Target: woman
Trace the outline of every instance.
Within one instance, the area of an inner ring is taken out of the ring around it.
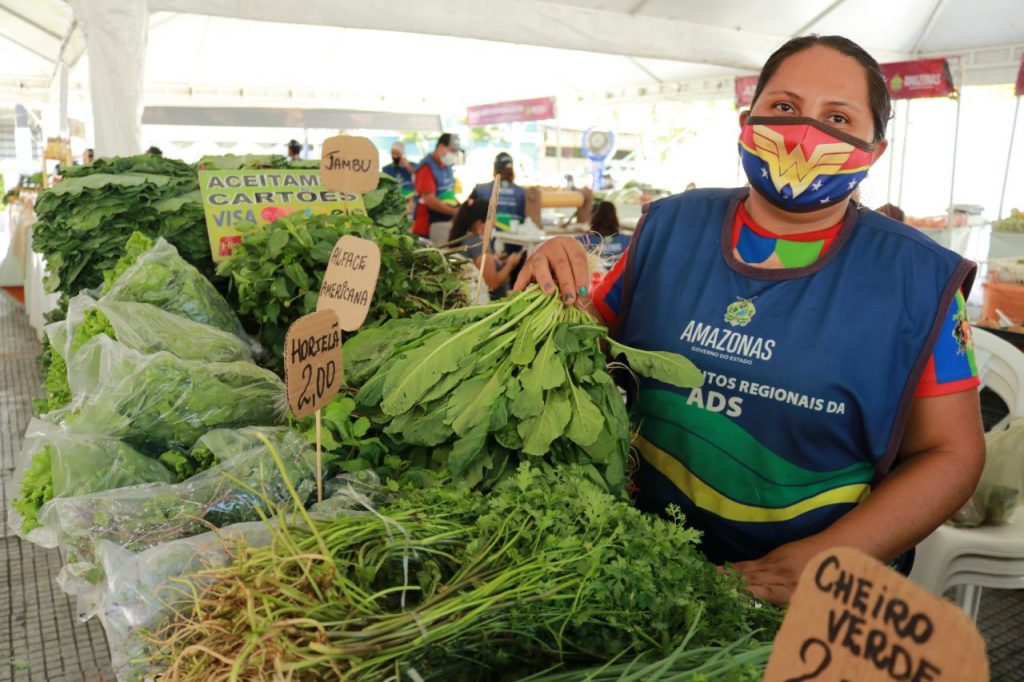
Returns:
[[[845,38],[809,36],[789,41],[765,62],[750,111],[741,113],[740,153],[752,190],[693,190],[650,205],[627,252],[593,293],[591,310],[626,344],[688,355],[705,373],[705,387],[682,393],[650,382],[642,384],[632,408],[639,433],[638,505],[654,512],[676,503],[704,533],[703,546],[711,561],[734,561],[753,593],[779,604],[787,603],[806,562],[825,549],[848,545],[888,563],[903,556],[969,499],[983,467],[984,447],[970,342],[956,335],[976,266],[901,224],[851,204],[849,196],[887,147],[883,136],[892,105],[879,66],[863,49]],[[584,304],[587,281],[586,255],[575,239],[546,242],[527,262],[516,286],[534,281],[569,304]]]
[[[471,198],[459,207],[453,222],[448,241],[453,241],[464,238],[462,244],[466,257],[473,261],[477,268],[483,270],[483,278],[493,298],[499,298],[507,294],[510,277],[522,258],[522,252],[510,253],[502,261],[489,251],[485,260],[483,254],[483,236],[489,202]]]
[[[602,255],[606,257],[619,258],[629,244],[630,238],[619,232],[620,228],[615,205],[608,201],[600,201],[597,206],[591,218],[591,231],[579,238],[584,247],[588,248],[600,246]]]

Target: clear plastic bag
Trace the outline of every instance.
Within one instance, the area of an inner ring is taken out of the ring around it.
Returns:
[[[249,362],[220,363],[183,360],[165,352],[147,355],[131,349],[104,334],[92,338],[77,350],[68,364],[68,379],[76,410],[66,418],[76,432],[99,434],[120,438],[151,454],[158,454],[170,448],[189,448],[210,429],[256,424],[275,425],[284,423],[287,410],[284,386],[276,375]]]
[[[125,443],[113,438],[98,436],[87,437],[69,431],[66,426],[35,418],[27,429],[21,456],[24,467],[17,477],[21,498],[17,500],[10,516],[10,523],[17,533],[28,540],[45,547],[55,547],[55,538],[43,528],[32,528],[37,516],[25,498],[34,498],[36,503],[44,503],[52,498],[81,495],[145,483],[172,483],[176,481],[173,472],[159,462],[144,455]],[[32,478],[27,490],[24,485],[26,474],[30,470]],[[30,523],[24,524],[27,517]]]
[[[162,238],[158,238],[150,250],[140,255],[133,264],[121,273],[104,297],[104,301],[132,301],[152,304],[161,309],[203,324],[207,324],[240,337],[247,338],[240,322],[232,309],[208,279],[180,256],[174,246]]]
[[[1018,417],[1006,422],[1004,428],[986,434],[986,462],[981,478],[974,494],[964,507],[953,516],[951,524],[962,527],[972,527],[982,525],[1000,525],[1008,521],[1021,501],[1021,493],[1024,488],[1024,418]]]
[[[85,294],[80,294],[70,300],[65,326],[61,334],[63,357],[68,358],[74,355],[75,346],[89,339],[80,339],[77,334],[90,317],[101,312],[112,328],[117,341],[132,349],[146,354],[166,351],[182,359],[218,362],[252,361],[249,343],[236,335],[161,309],[149,303],[101,299],[97,301]],[[51,343],[55,343],[55,336],[50,336]]]
[[[136,680],[160,671],[146,661],[150,651],[141,633],[155,629],[171,612],[171,605],[179,606],[188,600],[193,586],[201,586],[204,580],[195,573],[204,569],[225,566],[244,546],[257,547],[271,544],[273,529],[271,522],[261,521],[236,524],[192,537],[164,543],[140,552],[133,552],[106,540],[97,543],[97,558],[106,579],[99,616],[106,633],[114,670],[119,680]],[[375,513],[374,497],[380,488],[378,479],[371,471],[338,476],[325,483],[325,500],[309,508],[312,518],[331,518],[345,514]],[[230,441],[229,431],[218,436]],[[291,521],[301,523],[301,519],[292,517]]]
[[[264,522],[249,522],[158,545],[139,553],[131,552],[109,541],[101,541],[97,546],[97,556],[106,580],[99,617],[107,636],[112,665],[118,680],[134,680],[160,672],[147,661],[147,645],[141,633],[156,627],[169,613],[168,604],[181,599],[191,585],[201,585],[200,579],[194,575],[197,571],[226,565],[242,543],[248,546],[264,546],[271,542],[271,528]],[[182,576],[190,576],[186,583]]]
[[[66,562],[57,580],[66,593],[78,596],[80,613],[87,615],[93,612],[102,593],[103,571],[96,559],[96,544],[105,540],[132,551],[141,551],[160,544],[237,523],[259,520],[276,505],[292,505],[292,498],[269,449],[260,436],[266,437],[279,454],[288,478],[303,501],[308,503],[315,494],[315,454],[302,436],[288,428],[248,427],[242,429],[213,431],[199,441],[213,452],[220,464],[181,483],[139,485],[80,496],[53,499],[40,510],[39,521],[61,549]]]

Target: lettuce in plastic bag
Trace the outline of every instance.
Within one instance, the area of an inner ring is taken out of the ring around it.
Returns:
[[[27,428],[23,450],[28,465],[21,477],[20,497],[11,504],[21,519],[12,516],[12,525],[24,536],[39,526],[37,514],[42,505],[55,497],[81,495],[145,483],[170,483],[175,481],[173,473],[161,463],[144,455],[117,439],[100,436],[85,436],[71,432],[64,426],[36,419]]]
[[[120,438],[145,451],[158,454],[169,448],[189,448],[209,430],[221,427],[237,427],[255,424],[277,425],[285,423],[287,408],[284,387],[280,379],[271,372],[248,362],[222,363],[184,360],[165,352],[143,354],[100,334],[77,350],[68,366],[68,376],[75,411],[66,418],[77,432],[100,434]]]

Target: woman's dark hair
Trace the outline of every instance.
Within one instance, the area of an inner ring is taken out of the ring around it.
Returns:
[[[609,236],[618,232],[620,227],[615,206],[611,201],[601,201],[598,204],[591,218],[591,228],[603,236]]]
[[[888,122],[891,116],[892,108],[891,99],[884,76],[878,63],[870,54],[857,44],[842,36],[821,36],[813,34],[791,39],[775,51],[764,64],[760,74],[751,105],[756,102],[768,82],[787,58],[814,46],[822,46],[830,48],[855,59],[863,67],[867,80],[870,107],[875,131],[875,142],[884,138]]]
[[[479,200],[471,198],[460,206],[453,221],[449,236],[449,241],[454,241],[463,237],[471,231],[473,225],[478,221],[486,221],[489,202],[486,200]]]

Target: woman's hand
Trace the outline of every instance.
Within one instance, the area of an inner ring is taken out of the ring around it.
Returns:
[[[557,237],[546,241],[534,252],[528,258],[515,283],[514,290],[524,290],[531,282],[536,282],[544,293],[552,294],[558,289],[565,304],[574,304],[579,296],[586,295],[590,279],[585,249],[579,241],[570,237]]]
[[[824,545],[816,541],[815,536],[780,546],[760,559],[735,563],[734,568],[742,575],[751,593],[767,602],[780,606],[788,604],[804,569],[810,560],[826,549]]]

